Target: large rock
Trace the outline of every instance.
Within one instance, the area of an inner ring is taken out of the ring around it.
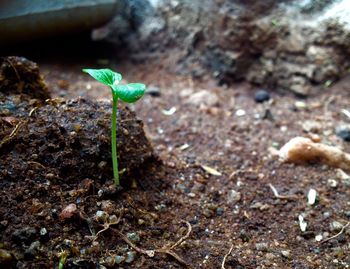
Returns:
[[[176,69],[179,73],[188,74],[191,70],[195,77],[207,70],[222,83],[229,83],[233,81],[246,80],[254,84],[272,88],[292,91],[299,95],[307,95],[311,93],[315,85],[328,85],[345,75],[350,64],[350,21],[346,7],[347,0],[338,1],[334,0],[284,1],[271,0],[265,1],[252,0],[246,1],[238,0],[202,1],[198,0],[190,1],[133,0],[126,2],[126,12],[117,15],[115,23],[111,23],[105,32],[110,40],[127,42],[127,47],[144,55],[147,50],[151,52],[169,49],[180,48],[178,65]],[[121,31],[117,31],[117,25],[129,25]],[[173,58],[175,53],[167,53]]]

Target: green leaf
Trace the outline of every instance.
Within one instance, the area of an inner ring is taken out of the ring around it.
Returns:
[[[109,69],[83,69],[83,72],[87,73],[95,79],[100,82],[106,85],[111,86],[118,84],[122,79],[122,75],[113,71]]]
[[[140,99],[144,94],[146,89],[145,85],[141,83],[128,83],[130,84],[122,85],[113,85],[112,88],[113,92],[123,101],[129,103],[133,103]]]

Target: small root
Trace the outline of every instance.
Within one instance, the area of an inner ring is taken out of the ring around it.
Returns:
[[[42,164],[38,162],[34,161],[27,161],[27,164],[35,165],[43,169],[46,169],[46,167]]]
[[[221,269],[225,269],[225,265],[227,258],[231,253],[234,247],[234,245],[232,244],[228,252],[224,257],[222,262]]]
[[[190,269],[191,268],[186,261],[185,261],[177,254],[172,250],[178,246],[182,243],[189,237],[191,232],[192,232],[192,228],[191,224],[187,221],[180,221],[186,224],[188,229],[185,235],[180,238],[177,242],[169,246],[168,244],[160,248],[156,249],[146,250],[141,248],[137,246],[133,243],[122,233],[118,230],[109,226],[114,225],[119,223],[121,219],[122,213],[116,222],[110,223],[101,224],[95,221],[96,224],[104,228],[98,232],[94,237],[93,242],[97,239],[98,235],[107,230],[109,230],[116,234],[126,243],[133,249],[138,252],[152,258],[154,257],[155,253],[161,253],[166,254],[174,258],[178,262],[186,267]],[[81,211],[79,214],[80,218],[88,222],[90,228],[89,220],[91,219],[87,218],[85,213]]]
[[[10,142],[17,134],[20,129],[25,122],[26,121],[22,121],[20,122],[19,122],[8,136],[4,136],[6,137],[0,142],[0,149],[6,144]]]
[[[182,237],[175,243],[169,247],[167,245],[157,249],[151,250],[146,250],[138,247],[134,244],[123,234],[117,230],[112,228],[110,228],[110,230],[117,234],[120,238],[121,238],[132,248],[136,251],[149,257],[154,257],[155,253],[162,253],[171,256],[181,264],[187,267],[187,268],[191,268],[186,261],[185,261],[177,254],[173,251],[174,248],[178,246],[186,240],[189,236],[192,230],[192,227],[190,223],[186,221],[181,221],[187,224],[188,230],[186,234]]]
[[[344,233],[345,230],[348,226],[349,228],[350,222],[349,222],[345,224],[339,232],[335,235],[323,240],[320,244],[322,244],[331,240],[339,236],[343,233]]]
[[[298,198],[297,196],[293,195],[280,195],[275,187],[270,183],[271,184],[268,184],[273,193],[276,198],[280,199],[289,200],[293,200]]]

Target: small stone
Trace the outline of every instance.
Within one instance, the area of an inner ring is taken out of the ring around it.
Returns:
[[[322,129],[322,123],[317,121],[310,120],[306,120],[301,123],[302,125],[303,130],[307,132],[316,133],[320,133],[320,132]]]
[[[241,193],[234,190],[230,190],[228,193],[227,197],[227,201],[229,204],[234,203],[236,203],[240,201],[241,199]]]
[[[343,227],[343,226],[340,222],[336,221],[334,221],[330,223],[330,231],[332,232],[336,232],[340,231]]]
[[[130,241],[135,243],[140,241],[140,237],[137,233],[133,232],[129,232],[131,233],[127,233],[127,237]]]
[[[241,109],[238,109],[235,113],[236,116],[241,117],[246,115],[246,111]]]
[[[11,253],[6,250],[2,249],[0,249],[0,265],[3,265],[12,261],[13,257],[12,257]]]
[[[195,106],[202,106],[200,105],[209,106],[207,107],[215,106],[219,101],[219,100],[218,96],[214,93],[210,91],[205,90],[201,90],[201,91],[194,93],[190,96],[189,97],[186,102]]]
[[[328,179],[327,181],[327,185],[333,188],[336,188],[338,186],[338,182],[334,179]]]
[[[350,211],[345,211],[344,213],[345,217],[349,218],[350,220]]]
[[[33,259],[37,254],[40,247],[40,242],[38,241],[34,241],[29,247],[29,248],[25,250],[24,254],[25,258],[29,259]]]
[[[125,257],[124,256],[116,255],[114,259],[115,259],[115,263],[120,264],[125,261]]]
[[[266,253],[265,258],[268,260],[273,260],[276,256],[272,253]]]
[[[255,246],[256,250],[261,251],[266,251],[268,248],[268,244],[263,242],[261,243],[256,243]]]
[[[115,261],[114,261],[113,257],[109,256],[106,258],[105,259],[103,263],[106,264],[106,265],[111,267],[112,266],[113,266]]]
[[[4,220],[0,221],[0,229],[3,228],[7,227],[8,223],[8,221],[7,220]]]
[[[302,101],[296,101],[294,104],[295,108],[300,109],[306,109],[307,107],[306,103]]]
[[[331,215],[332,214],[328,211],[325,211],[323,214],[324,219],[326,219],[330,217]]]
[[[253,203],[250,207],[252,209],[259,209],[260,211],[264,211],[269,209],[270,207],[270,205],[261,203],[262,202],[255,202],[257,203]]]
[[[203,214],[205,217],[210,218],[213,216],[213,211],[207,208],[203,210]]]
[[[26,228],[19,229],[14,231],[12,235],[12,239],[15,243],[19,244],[23,243],[27,244],[31,242],[32,240],[36,238],[37,234],[37,230],[35,228],[29,227],[24,227]]]
[[[136,256],[136,252],[134,251],[129,251],[125,254],[127,255],[125,261],[127,263],[131,263],[135,260]]]
[[[196,196],[196,194],[191,192],[187,194],[189,195],[188,196],[191,198],[197,197]]]
[[[282,256],[286,258],[290,258],[291,256],[291,251],[289,250],[282,250],[281,252]]]
[[[110,217],[109,215],[108,221],[110,224],[114,224],[118,223],[119,219],[116,215],[111,215]]]
[[[77,207],[76,204],[70,204],[64,208],[61,212],[59,216],[60,216],[61,219],[68,219],[72,217],[77,211]]]
[[[102,222],[107,222],[107,220],[109,216],[109,214],[107,212],[99,210],[99,211],[96,212],[95,217],[96,220]]]
[[[220,207],[219,206],[216,210],[216,214],[219,216],[222,216],[224,212],[224,209]]]
[[[317,191],[314,189],[310,189],[307,196],[308,200],[308,204],[310,205],[314,205],[316,201],[317,195]]]
[[[101,209],[106,212],[106,213],[111,214],[115,211],[115,208],[113,202],[110,200],[105,200],[101,201]]]
[[[45,242],[46,241],[50,240],[49,239],[49,234],[46,228],[41,228],[39,233],[40,235],[40,240]]]
[[[346,126],[341,126],[336,129],[336,135],[345,141],[350,142],[350,129]]]
[[[148,94],[153,97],[157,97],[161,96],[160,88],[155,86],[149,85],[151,86],[148,86],[146,90],[146,94]]]
[[[323,238],[324,237],[320,234],[318,235],[316,235],[315,238],[316,242],[320,242]]]
[[[266,101],[270,100],[270,95],[267,91],[263,90],[258,90],[255,94],[254,98],[255,102],[260,103],[266,102]]]

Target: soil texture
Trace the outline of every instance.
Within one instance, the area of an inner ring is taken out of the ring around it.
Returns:
[[[337,146],[350,153],[350,144],[343,139],[349,125],[349,77],[307,99],[297,99],[294,95],[268,92],[270,100],[259,104],[254,100],[256,89],[245,83],[222,86],[204,75],[199,80],[166,72],[168,63],[161,60],[138,64],[127,62],[112,63],[101,58],[95,65],[102,62],[123,74],[126,80],[145,82],[149,87],[145,97],[129,109],[121,108],[119,133],[121,167],[132,166],[121,179],[127,187],[117,193],[110,183],[112,177],[109,130],[110,107],[105,101],[111,97],[109,91],[80,72],[86,63],[70,65],[41,61],[40,65],[53,98],[37,109],[30,99],[16,102],[7,96],[1,104],[1,139],[13,136],[1,149],[0,263],[3,268],[60,268],[99,268],[326,268],[349,268],[350,208],[350,176],[344,171],[316,163],[300,165],[281,163],[275,156],[276,150],[295,136],[317,136],[322,142]],[[308,204],[310,189],[316,190],[316,201]],[[134,112],[143,122],[147,140],[144,135],[141,122],[135,119]],[[24,120],[25,124],[13,133],[14,129]],[[4,105],[17,104],[6,110]],[[132,123],[122,121],[131,117]],[[339,127],[343,130],[341,139],[339,135]],[[130,135],[138,140],[129,140]]]

